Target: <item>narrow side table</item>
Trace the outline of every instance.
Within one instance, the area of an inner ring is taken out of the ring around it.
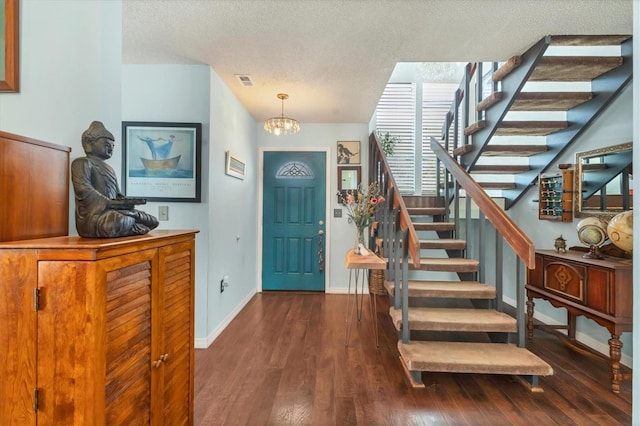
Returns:
[[[349,272],[349,280],[347,306],[347,311],[345,323],[346,327],[345,346],[348,346],[349,342],[352,322],[352,318],[355,314],[359,322],[362,317],[362,311],[365,288],[365,281],[368,281],[368,270],[384,270],[387,266],[387,262],[370,251],[366,254],[356,255],[352,249],[347,252],[345,259],[345,264]],[[369,291],[369,304],[373,319],[373,329],[376,347],[379,346],[378,338],[377,315],[377,306],[376,295],[371,296]],[[352,300],[351,296],[351,289],[354,280],[354,296]],[[360,285],[360,299],[358,303],[358,285]]]

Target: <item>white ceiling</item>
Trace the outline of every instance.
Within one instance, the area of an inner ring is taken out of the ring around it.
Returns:
[[[285,103],[285,114],[306,123],[365,123],[370,120],[378,100],[397,62],[443,62],[500,61],[521,53],[546,35],[575,34],[632,34],[633,0],[184,0],[123,0],[123,61],[127,64],[209,64],[257,121],[280,114],[281,104],[275,95],[281,91],[291,96]],[[234,74],[251,74],[255,87],[242,87]]]

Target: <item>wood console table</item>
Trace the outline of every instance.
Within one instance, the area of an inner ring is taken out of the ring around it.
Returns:
[[[357,311],[357,318],[360,322],[362,314],[362,307],[365,289],[364,284],[368,279],[368,270],[374,269],[383,270],[387,268],[387,262],[370,251],[366,254],[360,255],[355,254],[351,248],[345,257],[345,265],[349,270],[349,281],[347,305],[346,325],[345,346],[348,346],[352,321],[352,317]],[[378,340],[377,323],[377,305],[376,296],[373,294],[373,302],[369,292],[371,313],[373,318],[373,327],[376,347],[379,346]],[[355,275],[354,294],[354,299],[350,303],[351,297],[352,279]],[[360,301],[358,305],[358,284],[360,284]]]
[[[566,308],[568,315],[567,324],[568,338],[575,344],[576,316],[584,315],[610,331],[611,337],[608,342],[610,347],[610,361],[612,373],[612,392],[619,393],[621,380],[626,379],[620,372],[620,363],[622,343],[619,339],[622,333],[632,331],[632,300],[633,290],[632,273],[633,266],[631,260],[608,257],[604,259],[586,259],[583,252],[570,250],[565,253],[558,253],[553,250],[537,250],[535,256],[535,269],[527,271],[527,329],[529,338],[533,337],[534,298],[541,298],[550,302],[553,306]]]

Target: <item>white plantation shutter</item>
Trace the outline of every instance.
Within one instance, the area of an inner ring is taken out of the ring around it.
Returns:
[[[394,154],[387,159],[400,193],[405,194],[413,194],[415,187],[415,132],[416,110],[416,91],[415,84],[409,83],[388,83],[379,101],[376,111],[376,129],[384,134],[388,132],[399,140],[394,147]]]
[[[442,143],[442,133],[447,112],[449,111],[454,100],[455,92],[458,88],[458,84],[448,83],[423,83],[422,124],[422,146],[421,191],[422,195],[435,195],[436,187],[436,176],[435,172],[436,162],[436,158],[430,147],[431,136]],[[453,146],[453,125],[450,131],[450,142],[449,147],[451,153]],[[462,134],[463,129],[459,128],[459,134]]]

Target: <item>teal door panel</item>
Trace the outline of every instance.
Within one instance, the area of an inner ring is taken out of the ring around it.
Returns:
[[[324,291],[325,287],[324,260],[325,252],[324,234],[326,189],[326,152],[264,152],[263,198],[262,290],[283,290]]]

